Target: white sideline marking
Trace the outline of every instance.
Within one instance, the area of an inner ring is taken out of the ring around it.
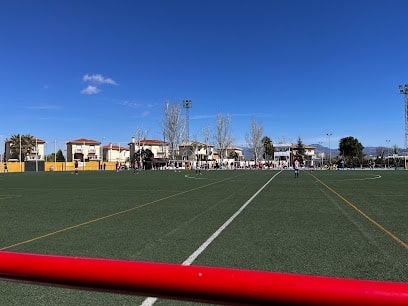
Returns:
[[[281,170],[266,182],[255,194],[251,196],[251,198],[244,203],[239,210],[232,215],[224,224],[205,241],[201,246],[182,263],[182,265],[188,266],[192,264],[199,255],[215,240],[229,224],[231,224],[234,219],[246,208],[263,189],[279,174],[284,170]],[[140,306],[152,306],[156,302],[158,298],[152,297],[147,297]]]

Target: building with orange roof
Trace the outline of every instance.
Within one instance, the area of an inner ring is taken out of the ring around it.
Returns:
[[[132,136],[132,140],[130,144],[129,142],[130,153],[130,157],[134,157],[136,152],[139,150],[150,150],[152,153],[154,158],[157,159],[164,159],[168,157],[168,142],[163,141],[154,139],[142,139],[136,140],[136,138]]]
[[[66,142],[67,150],[67,162],[71,162],[75,160],[78,160],[82,162],[89,161],[96,161],[101,160],[101,142],[94,140],[83,138],[79,138],[81,139],[71,140]]]
[[[120,143],[117,145],[110,143],[106,145],[105,144],[102,148],[103,152],[103,161],[114,162],[112,161],[123,163],[129,162],[130,156],[130,151],[128,147],[121,146]]]

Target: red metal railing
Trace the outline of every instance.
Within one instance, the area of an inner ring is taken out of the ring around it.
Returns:
[[[0,278],[92,290],[115,292],[146,296],[150,296],[224,304],[247,305],[271,304],[314,305],[408,305],[408,283],[400,283],[356,280],[256,271],[181,265],[87,258],[16,253],[10,252],[0,252]]]

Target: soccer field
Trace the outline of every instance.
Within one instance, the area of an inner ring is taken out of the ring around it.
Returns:
[[[408,171],[301,171],[297,180],[292,171],[204,171],[199,176],[193,171],[145,171],[135,175],[130,171],[118,172],[81,172],[77,175],[67,172],[27,173],[0,174],[0,250],[33,253],[160,262],[182,264],[218,230],[217,235],[190,264],[197,265],[363,279],[408,282]],[[140,305],[145,298],[125,295],[101,293],[0,281],[0,305]],[[182,302],[159,299],[155,305],[176,305]]]

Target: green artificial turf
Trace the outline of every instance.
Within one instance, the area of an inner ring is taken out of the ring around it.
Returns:
[[[193,265],[202,265],[340,277],[408,282],[408,207],[405,202],[408,197],[408,171],[301,171],[299,179],[295,179],[292,171],[229,171],[202,171],[201,176],[193,171],[144,171],[139,174],[129,172],[101,172],[81,172],[77,175],[67,172],[27,173],[0,174],[0,249],[6,251],[175,263],[182,263],[254,195],[270,179],[277,174],[265,187],[195,261]],[[58,305],[137,305],[145,298],[139,297],[65,289],[2,281],[0,285],[0,305]],[[179,303],[160,299],[157,305]]]

